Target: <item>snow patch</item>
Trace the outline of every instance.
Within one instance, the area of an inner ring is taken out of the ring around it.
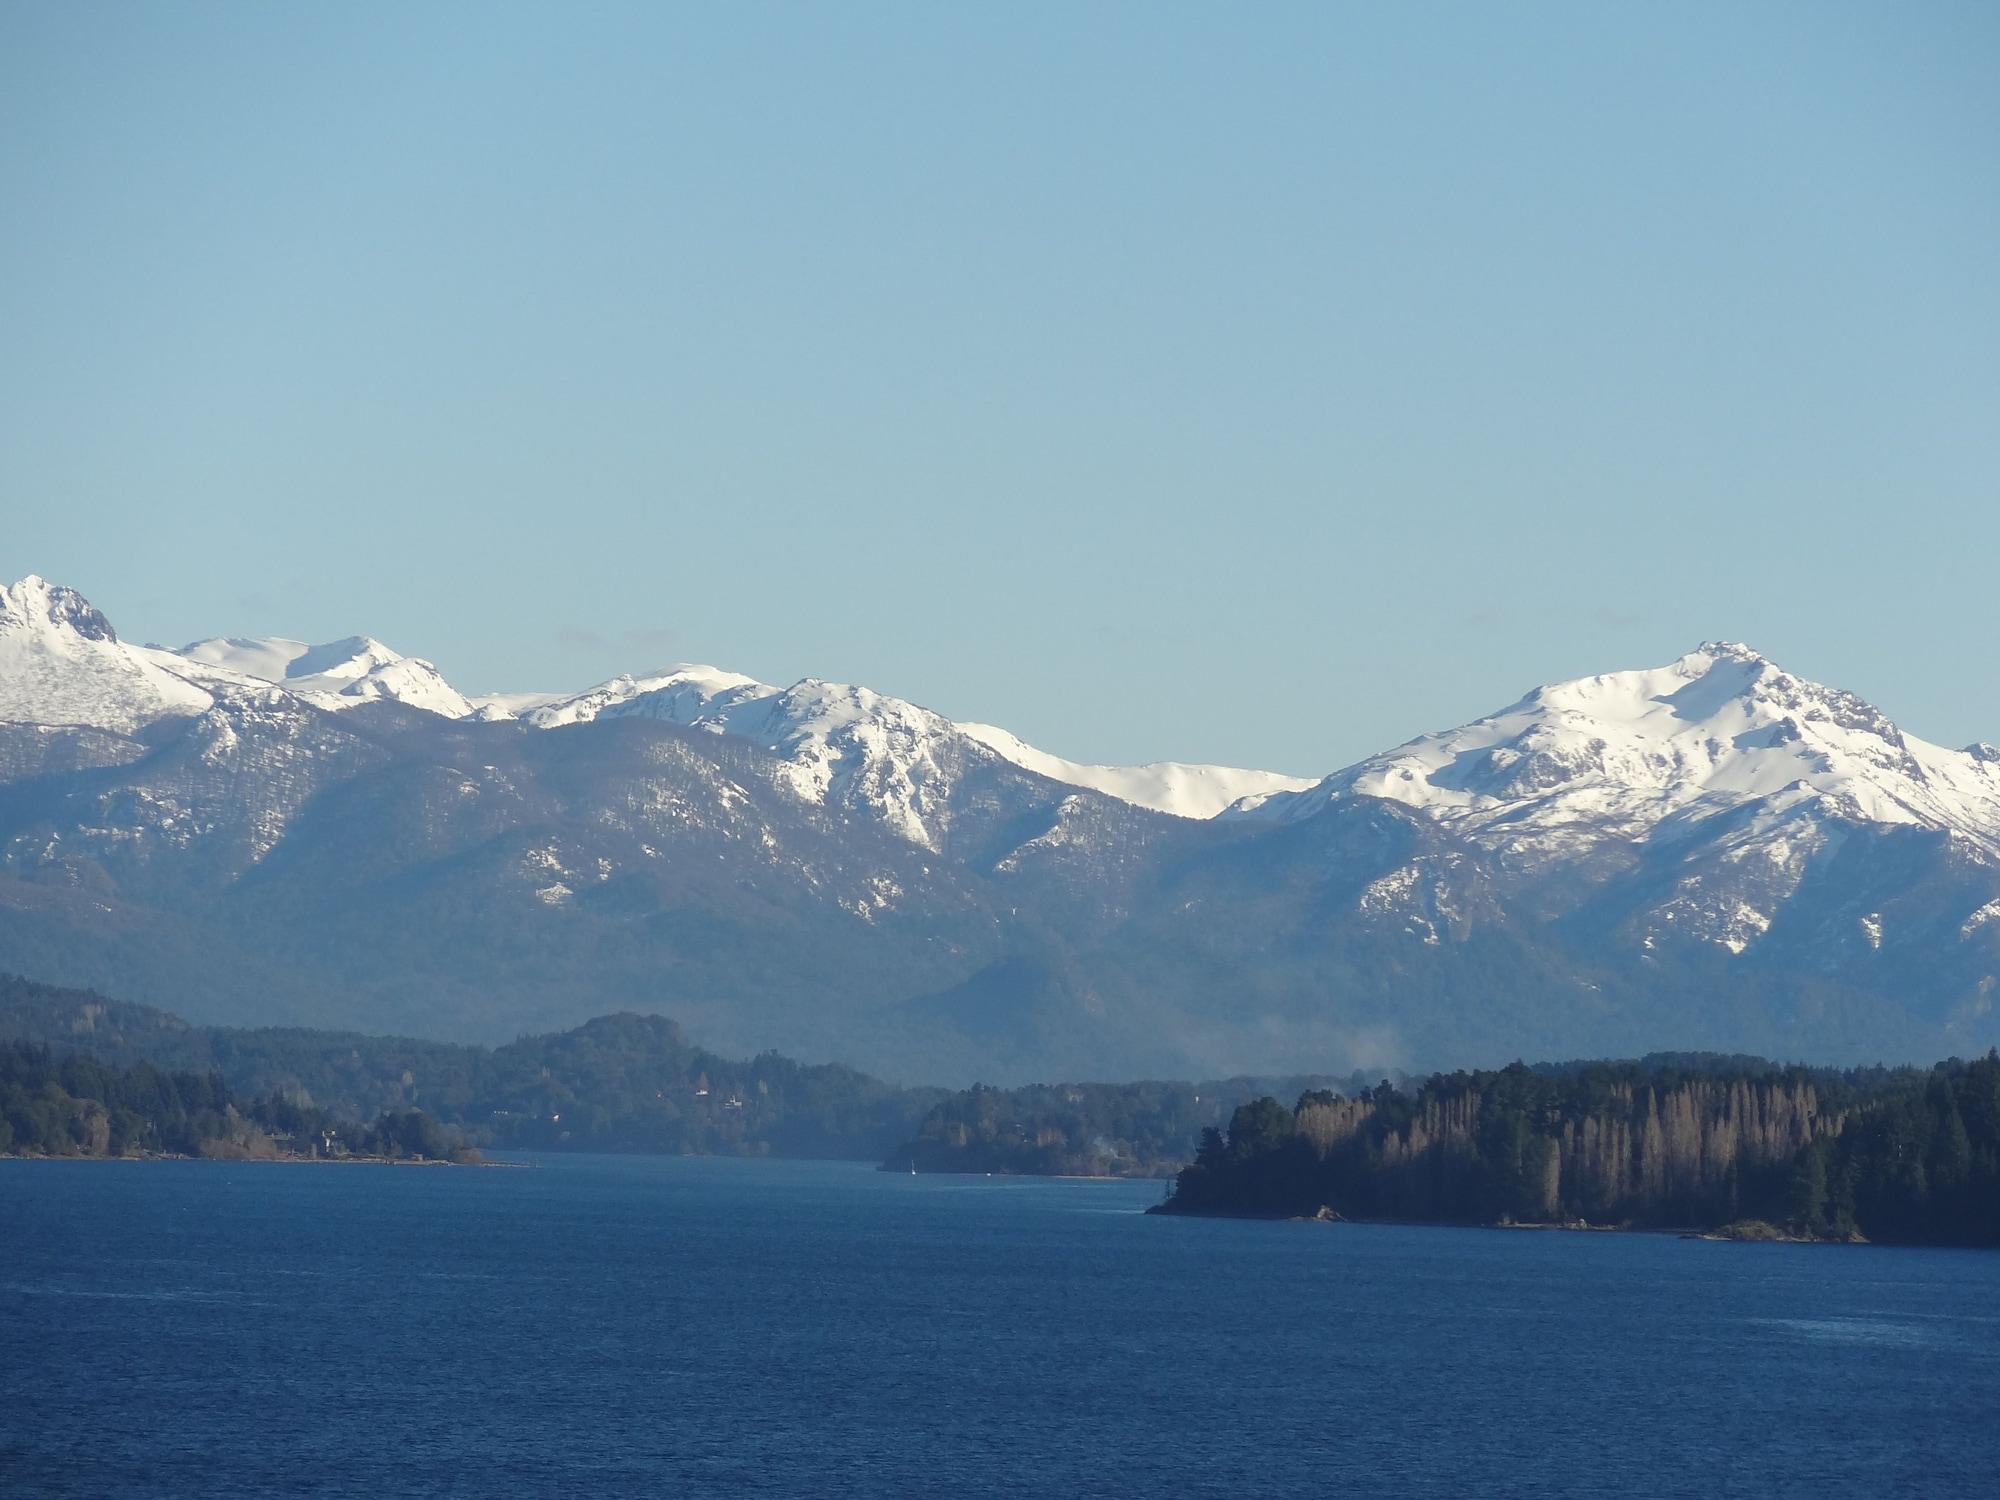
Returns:
[[[357,636],[315,646],[283,637],[209,638],[164,654],[178,657],[196,677],[205,674],[236,683],[255,681],[276,685],[323,708],[338,710],[379,699],[390,699],[452,719],[474,716],[476,707],[448,683],[429,661],[401,655],[371,637]]]
[[[1363,891],[1358,901],[1358,910],[1364,913],[1382,914],[1398,910],[1408,904],[1420,875],[1417,867],[1412,863],[1370,883]]]
[[[1961,926],[1960,932],[1961,938],[1969,938],[1989,924],[2000,919],[2000,898],[1986,903],[1970,914]]]
[[[959,730],[1016,765],[1052,780],[1105,793],[1128,803],[1185,818],[1206,821],[1242,799],[1307,790],[1313,781],[1272,772],[1192,763],[1158,762],[1126,768],[1069,761],[1032,747],[1008,731],[992,725],[960,721]]]

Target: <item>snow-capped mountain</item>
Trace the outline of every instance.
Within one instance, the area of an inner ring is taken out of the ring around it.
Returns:
[[[401,655],[369,637],[354,637],[317,646],[282,638],[212,638],[175,650],[121,641],[108,620],[75,590],[30,575],[11,587],[0,586],[0,720],[86,727],[127,734],[160,720],[202,714],[220,694],[276,688],[321,708],[337,710],[380,699],[394,700],[452,719],[480,711],[446,682],[430,662]]]
[[[1060,783],[1104,793],[1136,806],[1189,818],[1208,818],[1242,797],[1309,788],[1309,780],[1254,770],[1166,762],[1137,767],[1085,765],[1053,756],[992,725],[954,723],[918,705],[861,687],[808,678],[783,689],[709,666],[678,665],[647,676],[622,676],[575,694],[516,692],[468,698],[426,660],[405,656],[367,635],[316,645],[283,637],[213,637],[175,649],[126,646],[82,596],[32,577],[0,597],[0,650],[15,654],[0,665],[0,716],[47,723],[75,723],[127,733],[158,718],[205,710],[217,692],[274,687],[322,709],[339,710],[386,699],[452,719],[517,719],[535,729],[554,729],[604,718],[645,718],[747,739],[783,758],[792,789],[805,800],[878,816],[904,839],[934,849],[944,835],[948,786],[964,764],[990,755]]]
[[[30,575],[11,587],[0,586],[0,720],[49,726],[80,726],[125,733],[164,718],[197,714],[210,707],[211,695],[151,660],[151,654],[122,642],[104,616],[73,590]]]
[[[449,684],[430,662],[401,655],[371,637],[357,636],[319,645],[278,637],[205,639],[168,653],[181,662],[173,670],[237,681],[253,680],[278,686],[322,707],[336,710],[379,699],[390,699],[449,718],[463,718],[476,712],[475,706]]]
[[[684,664],[649,677],[621,677],[574,696],[528,708],[522,719],[540,729],[616,717],[648,718],[751,740],[784,758],[794,788],[805,800],[875,810],[902,836],[927,847],[937,846],[942,788],[963,761],[988,754],[1054,781],[1103,793],[1133,805],[1188,818],[1208,818],[1245,795],[1308,788],[1312,782],[1268,772],[1165,762],[1133,768],[1079,764],[1055,757],[994,726],[951,721],[920,706],[861,687],[808,678],[782,689],[709,666]]]
[[[1719,815],[1755,807],[1757,826],[1776,831],[1794,810],[1808,806],[1845,821],[1930,828],[1953,835],[2000,859],[2000,751],[1984,744],[1953,751],[1909,736],[1855,695],[1802,680],[1740,643],[1709,642],[1664,667],[1607,674],[1541,687],[1506,709],[1453,730],[1427,735],[1338,771],[1304,793],[1247,799],[1231,815],[1296,819],[1341,796],[1388,798],[1522,858],[1572,858],[1602,840],[1641,842],[1685,838]]]
[[[1807,880],[1856,833],[1906,830],[1941,836],[1948,857],[2000,869],[2000,752],[1984,744],[1953,751],[1906,734],[1858,696],[1800,679],[1741,643],[1709,642],[1663,667],[1612,673],[1542,687],[1492,716],[1408,742],[1339,771],[1305,792],[1248,798],[1229,809],[1228,818],[1282,823],[1303,820],[1344,799],[1381,798],[1407,807],[1494,856],[1493,874],[1518,877],[1526,903],[1540,904],[1531,883],[1563,895],[1648,872],[1620,926],[1629,940],[1649,952],[1665,941],[1694,940],[1741,954],[1772,931]],[[1874,950],[1883,942],[1883,915],[1865,911],[1852,924]],[[1435,888],[1412,872],[1405,883],[1411,891]],[[1386,907],[1396,904],[1387,888],[1373,894]]]
[[[722,716],[737,703],[770,698],[778,690],[748,677],[705,666],[683,664],[649,676],[621,676],[574,695],[554,696],[521,711],[521,719],[535,728],[557,728],[605,717],[632,716],[685,725],[702,724],[719,732],[726,730]]]
[[[647,718],[750,740],[784,759],[791,787],[802,799],[875,815],[909,841],[933,848],[944,835],[948,785],[965,762],[990,755],[1054,781],[1111,795],[1130,804],[1183,817],[1208,818],[1241,797],[1309,787],[1310,781],[1254,770],[1166,762],[1131,768],[1079,764],[1048,754],[991,725],[954,723],[918,705],[861,687],[808,678],[783,689],[709,666],[679,665],[648,676],[622,676],[575,694],[512,692],[469,698],[453,687],[430,661],[402,655],[372,637],[356,636],[318,645],[283,637],[212,637],[175,649],[125,645],[81,595],[31,576],[0,598],[0,719],[86,725],[125,734],[163,717],[200,713],[221,693],[274,687],[318,708],[337,711],[385,699],[452,719],[513,719],[542,730],[619,717]]]
[[[203,1020],[347,1025],[427,1035],[503,1037],[630,1006],[675,1011],[718,1046],[775,1046],[938,1081],[1455,1065],[1536,1056],[1710,1047],[1825,1060],[1932,1056],[2000,1043],[2000,751],[1943,749],[1904,734],[1859,698],[1798,679],[1741,645],[1708,645],[1664,667],[1552,685],[1487,718],[1386,751],[1317,782],[1211,766],[1083,766],[870,689],[807,679],[782,688],[707,666],[616,679],[580,693],[463,696],[429,666],[364,636],[319,646],[281,638],[208,639],[177,651],[129,645],[76,593],[33,577],[0,592],[0,968],[159,1002]]]
[[[573,698],[531,710],[526,720],[535,727],[552,728],[598,719],[651,719],[747,740],[777,755],[785,784],[803,801],[874,815],[899,836],[929,849],[940,847],[950,822],[950,790],[964,769],[968,752],[981,759],[987,754],[948,720],[916,705],[859,687],[806,679],[782,690],[706,666],[682,666],[650,678],[621,678]]]
[[[1340,795],[1390,798],[1498,846],[1559,859],[1589,840],[1650,840],[1682,836],[1714,816],[1756,803],[1774,819],[1807,802],[1848,820],[1937,828],[2000,857],[2000,750],[1981,744],[1950,751],[1905,733],[1853,694],[1807,682],[1739,643],[1710,641],[1666,666],[1547,685],[1487,718],[1399,745],[1337,772],[1304,794],[1246,799],[1231,815],[1298,819]]]

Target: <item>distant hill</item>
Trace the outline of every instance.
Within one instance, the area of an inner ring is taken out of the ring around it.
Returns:
[[[146,1062],[164,1069],[221,1074],[233,1091],[250,1097],[283,1093],[352,1118],[367,1118],[392,1107],[421,1107],[439,1114],[458,1114],[471,1100],[474,1080],[490,1054],[489,1049],[455,1044],[296,1028],[237,1028],[194,1025],[172,1013],[151,1006],[107,998],[92,991],[42,985],[17,976],[0,974],[0,1038],[83,1052],[117,1067]]]
[[[1235,1106],[1268,1090],[1295,1092],[1336,1082],[1318,1077],[1201,1082],[1081,1083],[961,1091],[891,1086],[845,1067],[803,1065],[772,1052],[740,1061],[694,1046],[670,1019],[630,1014],[599,1017],[566,1032],[523,1038],[497,1049],[290,1028],[243,1029],[195,1026],[159,1009],[0,975],[0,1040],[87,1055],[112,1068],[144,1065],[192,1075],[214,1075],[243,1100],[272,1098],[354,1122],[417,1109],[484,1144],[525,1148],[770,1154],[909,1162],[924,1171],[1160,1175],[1185,1162],[1203,1128],[1226,1122]]]
[[[498,1146],[617,1151],[699,1152],[874,1159],[909,1133],[944,1090],[899,1088],[837,1065],[804,1065],[770,1052],[745,1062],[692,1046],[673,1020],[628,1014],[596,1018],[567,1032],[522,1038],[498,1049],[297,1028],[198,1027],[159,1009],[0,975],[0,1039],[83,1053],[115,1067],[143,1064],[188,1073],[218,1075],[234,1094],[247,1098],[275,1097],[348,1120],[368,1121],[386,1112],[418,1110]]]

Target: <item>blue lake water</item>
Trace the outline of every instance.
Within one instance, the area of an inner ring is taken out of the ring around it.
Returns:
[[[907,1176],[842,1164],[557,1156],[524,1171],[236,1164],[0,1161],[0,1493],[19,1495],[1197,1494],[1990,1495],[2000,1406],[2000,1254],[1711,1244],[1673,1238],[1144,1218],[1159,1185]]]

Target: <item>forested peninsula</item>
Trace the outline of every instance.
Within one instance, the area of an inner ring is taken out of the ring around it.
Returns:
[[[1236,1109],[1226,1131],[1210,1129],[1157,1212],[1266,1217],[1317,1217],[1429,1223],[1680,1229],[1743,1237],[2000,1246],[2000,1055],[1920,1069],[1782,1069],[1759,1060],[1695,1056],[1435,1075],[1405,1090],[1386,1083],[1353,1097],[1308,1090],[1290,1110],[1268,1096]]]

